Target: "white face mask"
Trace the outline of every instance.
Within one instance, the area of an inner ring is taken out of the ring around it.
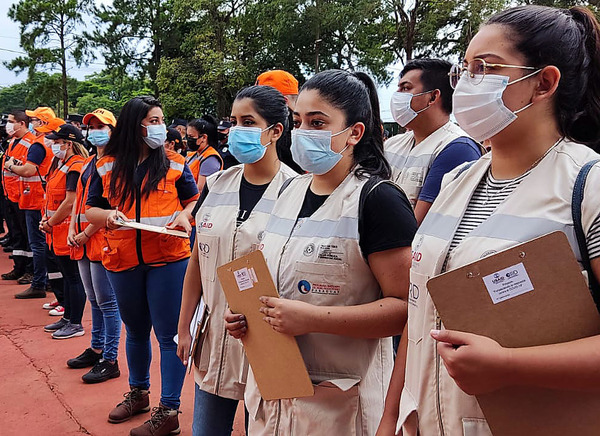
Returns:
[[[52,146],[52,151],[55,157],[56,157],[61,160],[65,160],[64,159],[66,155],[66,150],[61,150],[61,144],[55,143],[53,143]]]
[[[14,123],[10,122],[7,122],[6,127],[5,125],[6,133],[10,136],[11,136],[15,134],[15,132]]]
[[[530,107],[534,103],[530,103],[524,107],[514,112],[506,107],[502,99],[502,95],[507,86],[528,78],[538,73],[540,69],[512,82],[508,76],[486,74],[482,81],[474,86],[465,73],[461,76],[454,91],[453,98],[453,114],[462,129],[478,142],[491,138],[517,119],[517,114]]]
[[[412,97],[423,95],[434,91],[427,91],[415,94],[408,92],[395,91],[392,95],[390,103],[390,107],[393,118],[400,126],[404,127],[417,117],[417,115],[430,107],[429,105],[418,111],[414,111],[411,106]]]

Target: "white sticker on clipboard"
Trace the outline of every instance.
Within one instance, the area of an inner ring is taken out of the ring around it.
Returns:
[[[494,304],[496,304],[534,290],[533,285],[525,268],[522,262],[484,277],[483,280],[490,296]]]
[[[253,288],[254,282],[247,267],[234,271],[234,275],[239,291],[247,290]]]

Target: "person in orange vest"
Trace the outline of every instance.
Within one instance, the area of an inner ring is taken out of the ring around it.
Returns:
[[[97,160],[103,156],[105,147],[116,125],[116,119],[110,111],[100,108],[83,116],[83,123],[88,126],[87,140],[96,148],[97,154],[85,159],[77,187],[76,200],[73,204],[72,214],[67,241],[71,248],[71,258],[77,260],[80,274],[88,300],[90,301],[92,318],[91,345],[80,355],[67,361],[68,366],[75,369],[93,367],[90,371],[82,376],[84,383],[97,383],[121,376],[117,360],[121,328],[121,320],[114,291],[108,279],[107,273],[101,262],[104,244],[104,228],[88,223],[85,214],[90,177],[95,168]]]
[[[172,151],[165,150],[166,128],[160,102],[152,96],[133,97],[122,109],[117,124],[89,182],[86,217],[92,225],[108,228],[105,232],[106,245],[103,252],[102,261],[116,295],[120,313],[127,330],[126,348],[130,390],[125,397],[109,414],[109,423],[120,423],[129,420],[133,415],[150,411],[149,393],[151,353],[150,332],[153,328],[160,345],[161,363],[161,397],[159,405],[144,424],[131,430],[131,436],[160,436],[179,432],[178,412],[185,370],[176,353],[177,346],[173,339],[177,331],[184,275],[191,253],[188,235],[191,231],[192,211],[199,194],[194,178],[183,157]],[[160,232],[132,228],[127,225],[129,221],[152,226]],[[164,228],[171,229],[179,228],[184,230],[183,237],[165,234]]]
[[[20,184],[20,195],[18,201],[19,209],[25,213],[27,235],[33,256],[33,279],[30,287],[24,291],[14,296],[19,299],[34,298],[45,298],[46,294],[47,280],[46,249],[45,234],[38,228],[42,217],[41,213],[44,203],[44,190],[46,182],[46,178],[54,157],[51,148],[51,140],[44,138],[44,134],[48,133],[65,123],[61,118],[54,118],[47,123],[36,128],[38,135],[28,149],[25,161],[23,165],[13,167],[13,172],[19,176]],[[26,128],[24,123],[22,129]]]
[[[165,143],[165,149],[177,152],[178,155],[183,146],[182,138],[181,135],[177,129],[170,127],[167,130],[167,135]]]
[[[53,339],[66,339],[84,335],[84,330],[81,323],[85,302],[85,293],[76,262],[70,258],[70,249],[67,239],[73,203],[76,197],[76,189],[84,160],[88,157],[87,151],[82,144],[84,139],[81,131],[71,124],[62,124],[57,131],[50,134],[45,138],[54,141],[51,147],[55,158],[50,168],[46,189],[45,203],[40,227],[46,234],[46,240],[56,258],[65,283],[64,290],[64,313],[60,320],[44,327],[45,332],[52,332]]]
[[[217,120],[210,115],[206,115],[201,118],[190,121],[187,126],[187,146],[189,151],[186,158],[186,162],[190,168],[197,182],[198,189],[201,193],[206,181],[206,177],[214,173],[223,169],[223,161],[220,155],[216,149],[218,144]]]
[[[36,136],[28,130],[29,117],[25,111],[17,110],[10,114],[8,120],[9,125],[8,130],[14,131],[12,139],[3,158],[3,173],[2,182],[5,194],[8,199],[7,204],[8,214],[13,245],[13,258],[14,266],[13,270],[0,276],[4,280],[17,280],[21,284],[31,283],[32,255],[29,246],[25,213],[19,206],[20,188],[20,176],[13,169],[17,171],[17,167],[21,166],[25,163],[29,148],[37,140]],[[55,116],[50,108],[39,108],[30,113],[37,115],[36,121],[42,118],[49,120]],[[33,298],[42,298],[46,295],[32,294]]]

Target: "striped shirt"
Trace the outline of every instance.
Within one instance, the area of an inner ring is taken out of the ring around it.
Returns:
[[[453,251],[462,241],[468,234],[489,218],[500,204],[508,198],[508,197],[531,171],[529,171],[516,178],[507,180],[498,180],[494,178],[489,170],[486,174],[475,190],[451,243],[442,271],[445,271],[447,262]],[[600,215],[598,215],[591,227],[586,237],[590,260],[600,256]]]

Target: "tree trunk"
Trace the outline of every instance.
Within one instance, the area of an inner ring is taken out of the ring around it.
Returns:
[[[60,34],[59,36],[61,48],[61,61],[62,83],[63,109],[63,117],[65,121],[68,116],[68,100],[67,77],[67,67],[66,63],[65,42],[65,29],[64,14],[61,14],[60,29]]]

